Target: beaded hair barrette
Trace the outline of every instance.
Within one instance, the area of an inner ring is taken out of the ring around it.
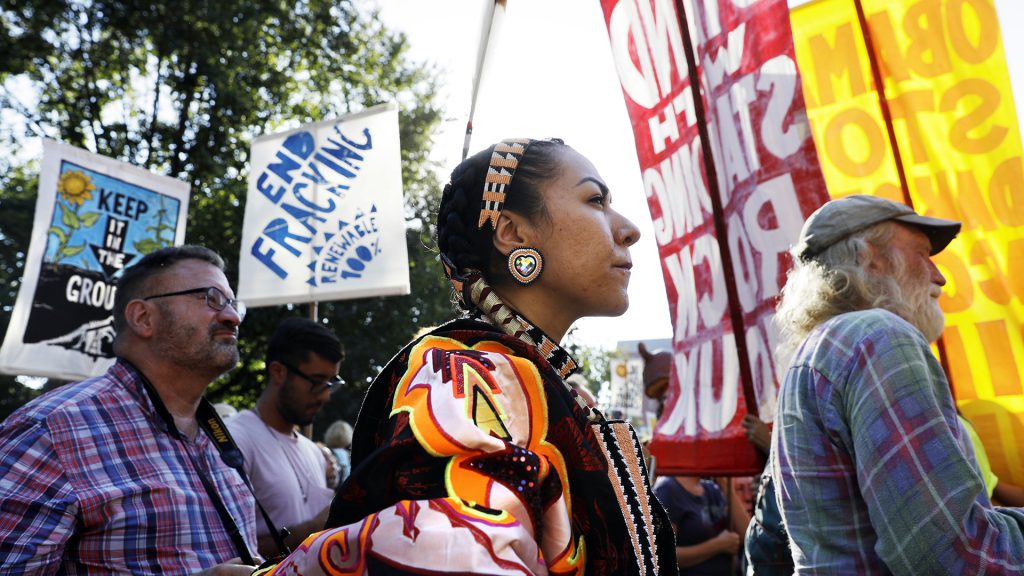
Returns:
[[[478,229],[482,229],[487,222],[491,223],[492,229],[496,229],[497,224],[506,196],[506,189],[510,186],[514,173],[532,140],[528,139],[506,139],[495,145],[487,171],[481,202]]]

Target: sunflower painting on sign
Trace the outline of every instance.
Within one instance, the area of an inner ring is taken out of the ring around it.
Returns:
[[[50,263],[56,267],[63,258],[69,258],[76,255],[85,250],[85,244],[72,244],[72,236],[76,230],[92,228],[99,218],[100,214],[94,211],[79,213],[85,201],[93,199],[92,192],[96,188],[89,175],[79,171],[69,169],[61,174],[57,188],[59,195],[57,203],[59,210],[59,223],[56,212],[54,216],[54,222],[49,229],[49,233],[54,235],[59,241]]]
[[[0,371],[68,379],[86,378],[103,370],[113,359],[112,309],[119,273],[137,257],[183,239],[189,186],[185,183],[57,142],[44,141],[44,154],[32,237],[24,278],[0,355]]]

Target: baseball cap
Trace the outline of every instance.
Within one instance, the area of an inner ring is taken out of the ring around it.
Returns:
[[[961,230],[961,222],[919,215],[911,208],[903,204],[879,197],[864,195],[852,195],[839,199],[830,201],[821,206],[805,221],[793,253],[800,260],[807,261],[842,239],[883,221],[894,220],[916,226],[929,237],[932,247],[931,255],[939,254]]]

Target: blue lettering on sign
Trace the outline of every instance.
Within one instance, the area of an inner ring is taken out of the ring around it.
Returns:
[[[312,245],[317,254],[344,244],[341,253],[346,255],[344,262],[339,255],[330,265],[338,265],[337,272],[342,277],[360,277],[366,266],[379,251],[376,227],[376,205],[369,212],[356,214],[355,218],[340,214],[338,200],[344,199],[353,182],[357,181],[368,151],[373,151],[373,138],[369,129],[364,129],[358,139],[345,135],[337,124],[332,137],[318,149],[313,134],[307,131],[295,133],[287,137],[269,165],[257,176],[255,189],[280,209],[280,214],[267,223],[250,247],[252,256],[283,280],[289,276],[289,260],[293,261],[308,252],[305,248]],[[338,224],[337,230],[318,234],[317,223],[330,225],[332,221]],[[323,193],[318,203],[311,194],[318,186]],[[348,255],[349,250],[357,250],[353,243],[358,239],[363,250]],[[372,227],[374,239],[367,238]],[[316,277],[309,281],[315,285]]]
[[[357,212],[350,221],[339,221],[337,232],[331,235],[323,246],[313,247],[318,256],[309,267],[312,273],[307,283],[314,287],[326,284],[333,284],[341,280],[361,278],[366,270],[369,263],[378,258],[381,252],[376,205],[371,205],[369,210]]]

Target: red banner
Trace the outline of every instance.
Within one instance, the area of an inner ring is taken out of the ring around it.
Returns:
[[[775,361],[777,334],[770,320],[791,261],[788,253],[806,216],[828,199],[808,125],[794,54],[787,6],[785,0],[708,0],[699,5],[661,0],[601,0],[612,49],[632,124],[644,185],[655,230],[673,322],[673,371],[664,410],[654,431],[651,447],[661,473],[735,475],[759,473],[764,459],[747,440],[739,423],[748,411],[758,412],[763,420],[773,420],[780,370]],[[695,99],[688,72],[692,67],[700,81],[700,98]],[[696,51],[688,56],[687,35]]]

